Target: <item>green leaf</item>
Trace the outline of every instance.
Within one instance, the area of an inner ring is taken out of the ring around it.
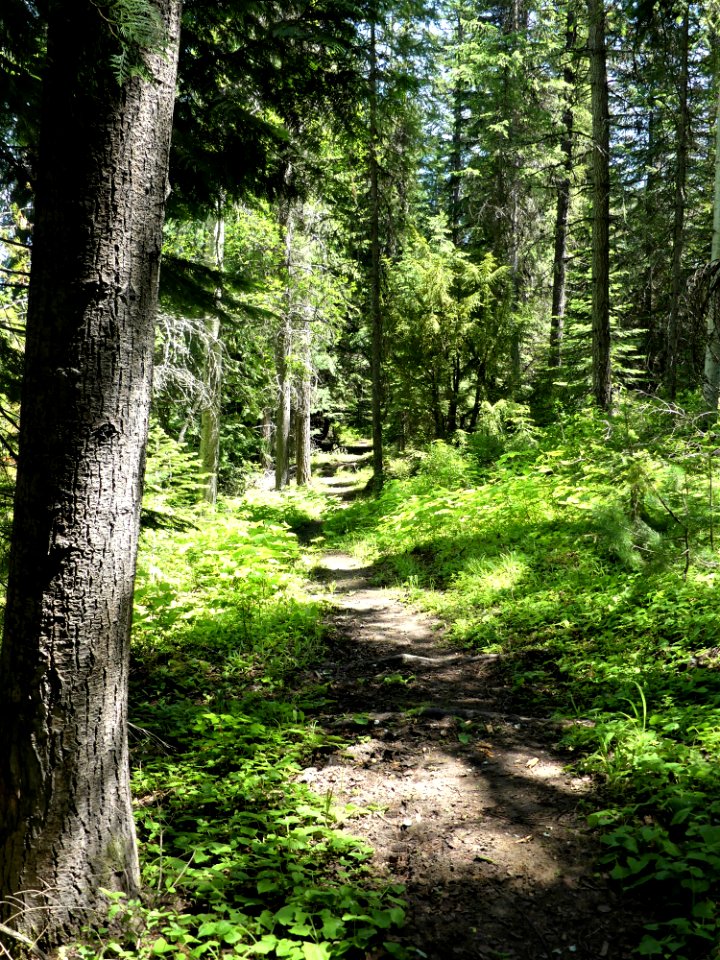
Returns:
[[[665,946],[655,938],[649,935],[645,935],[637,949],[638,954],[644,956],[663,956],[665,953]]]
[[[236,928],[223,933],[222,937],[223,941],[231,945],[236,943],[241,940],[243,935],[241,931]]]
[[[162,936],[155,940],[151,948],[151,953],[154,955],[163,955],[172,952],[176,949],[174,945],[169,944],[165,938]]]
[[[279,939],[274,934],[266,934],[258,941],[253,945],[250,952],[263,955],[273,952],[276,948]]]
[[[277,880],[270,878],[263,878],[257,882],[257,893],[262,894],[278,890],[279,886]]]
[[[304,960],[330,960],[330,948],[328,944],[304,943],[302,948],[303,952]]]
[[[716,918],[718,910],[717,906],[712,900],[705,900],[696,904],[693,908],[692,913],[695,918],[702,919],[711,920]]]
[[[324,916],[322,931],[323,938],[332,939],[337,939],[342,936],[346,928],[342,920],[336,917],[330,916]]]

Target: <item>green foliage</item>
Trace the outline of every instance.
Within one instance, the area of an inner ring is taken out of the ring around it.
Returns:
[[[120,45],[120,51],[111,57],[111,65],[118,83],[122,85],[135,75],[146,76],[147,70],[143,56],[150,51],[156,52],[161,49],[165,38],[165,29],[158,8],[148,0],[91,0],[107,23],[110,31]]]
[[[535,446],[537,442],[537,429],[532,420],[529,409],[526,405],[510,400],[500,400],[493,404],[484,400],[480,406],[476,429],[466,437],[468,453],[482,466],[493,461],[505,452],[526,450]]]
[[[604,781],[603,807],[590,820],[600,830],[612,876],[627,887],[643,886],[665,905],[663,921],[648,931],[637,954],[683,958],[704,956],[720,936],[720,653],[717,646],[717,599],[720,582],[715,525],[717,437],[696,433],[692,418],[676,408],[625,400],[609,420],[592,411],[561,419],[555,427],[540,432],[527,423],[529,438],[513,449],[492,448],[495,466],[488,467],[487,437],[468,438],[466,454],[435,443],[416,475],[389,482],[378,501],[355,503],[325,525],[330,535],[353,533],[360,549],[380,565],[387,580],[404,583],[418,601],[448,622],[451,636],[463,646],[498,652],[519,712],[553,713],[566,722],[564,744],[582,768]],[[483,474],[478,474],[476,449],[482,451]]]
[[[420,461],[417,473],[416,485],[424,481],[428,490],[439,488],[453,489],[464,485],[469,475],[468,462],[459,449],[439,439],[431,444],[427,453]]]
[[[404,437],[430,437],[445,438],[473,418],[472,407],[478,386],[485,392],[492,379],[506,376],[511,336],[508,272],[489,254],[477,264],[449,239],[440,221],[433,221],[431,237],[412,235],[402,256],[389,272],[388,313],[391,334],[388,340],[389,379],[391,383],[391,418],[398,423],[393,428]],[[414,411],[414,422],[408,422],[407,409]]]
[[[296,777],[315,754],[341,744],[318,731],[307,715],[325,699],[323,688],[306,682],[301,696],[291,690],[322,654],[322,604],[307,597],[298,565],[300,550],[287,520],[299,525],[315,508],[314,499],[260,497],[221,505],[216,515],[195,514],[196,526],[190,531],[150,529],[143,532],[133,632],[131,714],[133,778],[146,900],[141,904],[112,894],[108,925],[88,931],[88,941],[73,952],[84,960],[106,957],[287,957],[296,960],[330,960],[361,955],[381,947],[396,957],[405,953],[388,938],[404,921],[400,886],[375,883],[368,865],[370,850],[335,829],[345,812],[336,808],[331,795],[316,797]],[[183,465],[185,456],[155,433],[154,477],[159,486],[160,464]],[[184,495],[165,493],[174,508]]]
[[[201,465],[196,455],[171,438],[158,425],[153,425],[148,433],[147,458],[141,518],[145,527],[174,527],[179,529],[195,526],[197,518],[192,509],[201,498],[202,482]]]

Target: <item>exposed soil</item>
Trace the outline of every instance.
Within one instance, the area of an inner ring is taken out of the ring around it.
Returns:
[[[431,959],[488,960],[568,957],[622,960],[633,956],[642,925],[637,906],[622,898],[596,867],[598,850],[580,807],[594,787],[590,781],[567,772],[567,759],[556,744],[561,732],[551,720],[514,715],[498,657],[466,655],[445,644],[438,623],[404,605],[398,593],[371,585],[371,571],[346,554],[326,554],[317,572],[318,589],[330,595],[333,656],[323,667],[336,708],[323,722],[349,739],[352,745],[305,770],[301,778],[320,794],[331,794],[336,807],[354,803],[364,813],[349,815],[344,829],[366,838],[375,849],[375,868],[381,876],[406,884],[409,915],[401,940]]]

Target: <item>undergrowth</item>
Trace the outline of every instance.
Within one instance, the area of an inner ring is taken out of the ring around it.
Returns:
[[[376,882],[369,868],[369,848],[336,829],[347,811],[337,809],[332,796],[316,797],[296,777],[315,755],[340,745],[317,729],[307,714],[324,701],[324,688],[308,682],[309,668],[323,655],[322,604],[307,597],[297,538],[289,526],[311,521],[318,508],[313,498],[267,496],[226,504],[215,514],[178,508],[170,512],[172,523],[154,523],[144,533],[139,568],[133,635],[130,714],[134,787],[145,896],[142,902],[112,896],[109,923],[89,931],[87,941],[74,952],[85,960],[103,957],[152,958],[288,957],[292,960],[331,960],[364,956],[373,948],[395,957],[409,954],[392,940],[392,931],[403,924],[402,887]]]
[[[663,906],[662,919],[647,929],[636,955],[681,958],[713,956],[720,936],[720,652],[717,639],[720,562],[715,517],[718,438],[695,431],[692,419],[673,407],[625,402],[611,419],[594,412],[569,418],[542,432],[523,424],[465,440],[459,448],[437,442],[425,456],[414,476],[389,481],[377,501],[358,501],[326,523],[327,534],[343,541],[352,536],[358,548],[382,570],[385,581],[404,584],[415,599],[446,621],[456,644],[499,653],[518,708],[573,721],[563,743],[578,758],[577,765],[599,777],[604,806],[590,816],[606,848],[605,867],[625,887],[640,887]]]

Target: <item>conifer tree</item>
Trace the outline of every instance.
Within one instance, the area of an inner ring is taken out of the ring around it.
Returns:
[[[75,4],[48,3],[48,54],[44,80],[16,498],[4,634],[0,662],[2,748],[0,757],[0,916],[18,936],[52,945],[74,935],[104,907],[104,890],[137,893],[139,876],[129,785],[127,718],[130,625],[150,392],[155,312],[180,21],[180,0],[147,0],[135,32],[123,9],[80,0]]]
[[[592,118],[592,215],[593,219],[592,242],[592,368],[593,395],[597,404],[603,409],[609,409],[612,392],[610,338],[610,131],[604,0],[587,0],[589,26],[588,47],[590,71]]]

